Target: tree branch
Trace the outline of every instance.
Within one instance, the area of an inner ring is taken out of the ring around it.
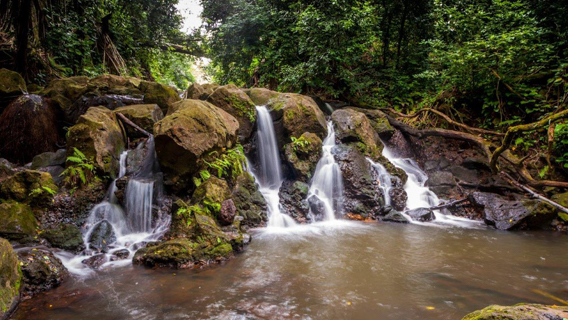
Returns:
[[[557,203],[539,194],[535,191],[527,187],[522,185],[518,182],[514,180],[511,176],[504,172],[500,172],[500,175],[506,180],[510,183],[514,185],[524,191],[528,193],[535,198],[539,200],[547,203],[553,206],[559,210],[563,212],[568,214],[568,209]]]
[[[122,114],[117,112],[116,115],[125,123],[129,125],[135,129],[149,137],[153,136],[148,132],[137,125],[130,120]]]

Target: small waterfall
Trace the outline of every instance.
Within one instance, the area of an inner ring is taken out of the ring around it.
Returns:
[[[372,167],[376,170],[378,177],[379,187],[382,189],[384,198],[385,206],[391,206],[391,200],[389,192],[392,188],[392,177],[385,167],[379,163],[374,162],[370,159],[366,159],[371,163]]]
[[[269,112],[265,106],[256,106],[258,117],[258,136],[257,140],[260,165],[260,172],[256,175],[259,179],[260,191],[266,200],[268,207],[269,216],[268,227],[290,227],[296,225],[295,221],[289,216],[281,212],[279,200],[279,190],[282,183],[281,164],[278,147],[275,135],[272,119]]]
[[[343,185],[341,173],[332,153],[332,149],[336,146],[335,137],[335,131],[331,120],[327,124],[328,134],[323,143],[322,152],[322,156],[317,165],[308,193],[308,200],[312,197],[316,197],[323,205],[323,220],[327,221],[336,219],[335,212],[341,213],[341,199],[343,192]],[[316,214],[310,208],[310,214],[314,220]]]

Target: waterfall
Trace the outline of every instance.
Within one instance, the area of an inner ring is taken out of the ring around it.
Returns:
[[[317,165],[308,193],[308,200],[312,197],[317,198],[323,205],[323,220],[335,220],[335,212],[341,213],[341,199],[343,192],[343,185],[341,173],[332,153],[332,149],[336,146],[335,137],[335,131],[331,120],[327,124],[328,134],[323,143],[322,152],[322,156]],[[310,207],[310,215],[313,221],[316,219],[316,214]]]
[[[260,186],[259,190],[264,197],[267,203],[269,216],[268,227],[288,227],[296,225],[295,221],[289,216],[281,212],[279,200],[279,189],[282,184],[281,163],[272,119],[269,112],[265,106],[256,106],[258,117],[258,136],[257,140],[260,165],[260,171],[257,175]]]
[[[379,163],[374,162],[370,159],[366,159],[371,163],[372,167],[376,170],[378,177],[379,186],[383,192],[385,206],[391,206],[391,200],[389,192],[392,188],[392,177],[385,167]]]

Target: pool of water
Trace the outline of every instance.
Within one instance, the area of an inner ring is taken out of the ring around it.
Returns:
[[[72,278],[59,287],[21,304],[13,319],[297,319],[460,319],[469,312],[494,304],[509,305],[524,302],[562,305],[561,300],[568,300],[568,236],[554,233],[502,232],[493,230],[372,223],[335,222],[316,226],[301,227],[283,232],[256,231],[252,242],[245,252],[220,266],[199,270],[147,269],[143,267],[131,266],[104,270],[89,278]]]

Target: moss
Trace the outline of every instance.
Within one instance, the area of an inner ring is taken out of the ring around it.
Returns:
[[[33,212],[29,206],[25,204],[12,201],[6,201],[0,204],[0,212],[3,212],[0,216],[0,236],[12,240],[22,242],[22,243],[31,241],[35,238],[37,233],[36,230],[38,224]]]
[[[158,83],[152,82],[143,81],[140,85],[140,89],[144,95],[144,103],[151,104],[157,104],[161,108],[164,113],[166,113],[171,105],[181,100],[178,94],[174,88],[164,85]]]
[[[0,318],[4,318],[9,310],[13,307],[14,303],[18,298],[22,281],[22,273],[18,259],[10,244],[7,240],[0,238],[0,283],[3,285],[0,285]]]
[[[251,122],[255,122],[256,118],[256,112],[254,106],[249,103],[245,100],[242,99],[236,95],[228,95],[225,99],[228,104],[229,104],[237,111],[236,114],[241,117],[245,117]]]
[[[78,227],[70,224],[63,224],[51,229],[46,230],[40,235],[44,238],[54,247],[59,248],[70,251],[78,251],[82,249],[84,245],[81,232]]]
[[[533,304],[518,304],[514,306],[503,306],[493,305],[481,310],[476,311],[465,316],[462,320],[513,320],[536,319],[561,319],[563,314],[568,311],[567,307],[548,306]]]
[[[27,91],[26,85],[24,80],[19,73],[3,68],[0,71],[0,93],[9,94],[17,94],[22,93]]]
[[[58,192],[58,188],[54,183],[52,177],[49,173],[32,170],[25,170],[17,173],[4,181],[4,182],[0,187],[0,199],[10,200],[30,204],[35,207],[43,207],[48,205],[52,201],[54,193]]]

